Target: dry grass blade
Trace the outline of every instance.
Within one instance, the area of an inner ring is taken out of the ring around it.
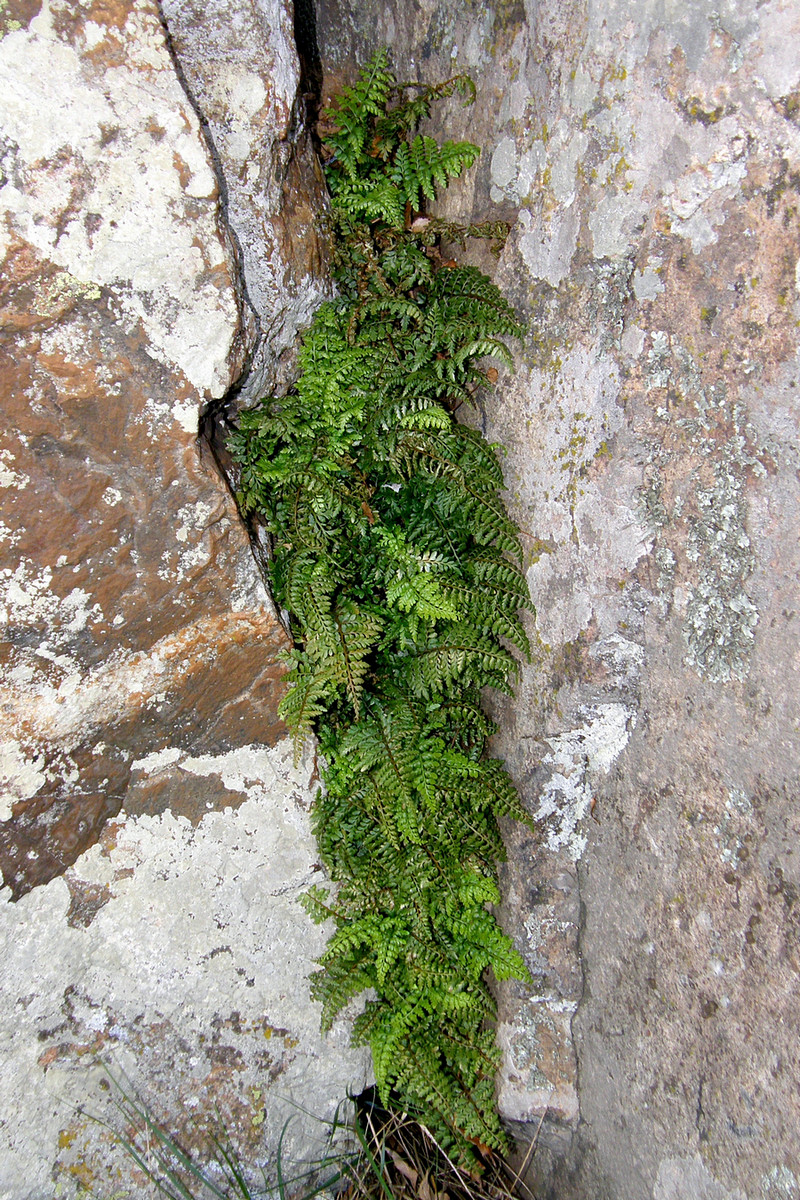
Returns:
[[[416,1189],[419,1178],[418,1172],[412,1167],[394,1150],[389,1147],[389,1154],[397,1171],[408,1180],[412,1187]]]
[[[532,1200],[530,1191],[519,1178],[509,1185],[510,1168],[499,1156],[491,1154],[485,1159],[481,1174],[473,1174],[458,1166],[430,1130],[407,1116],[389,1111],[381,1105],[373,1088],[357,1099],[358,1118],[374,1167],[381,1172],[380,1184],[371,1179],[371,1190],[352,1196],[348,1200],[386,1200],[387,1190],[394,1200],[519,1200],[514,1186],[519,1182]]]
[[[533,1193],[524,1181],[524,1175],[535,1153],[543,1124],[549,1110],[551,1100],[555,1092],[555,1088],[553,1088],[540,1118],[535,1134],[528,1147],[519,1170],[515,1172],[510,1184],[511,1193],[517,1193],[520,1187],[526,1192],[530,1200],[536,1200]],[[504,1163],[507,1170],[511,1173],[511,1168]]]

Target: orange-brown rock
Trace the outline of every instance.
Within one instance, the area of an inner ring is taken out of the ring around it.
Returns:
[[[5,188],[0,243],[4,257],[0,297],[0,376],[4,419],[0,437],[0,614],[3,624],[0,724],[0,870],[14,897],[64,871],[97,837],[104,822],[124,805],[133,763],[167,744],[202,754],[254,743],[272,744],[283,731],[275,714],[281,679],[276,657],[286,640],[260,583],[232,500],[196,437],[200,411],[235,381],[247,351],[228,236],[221,222],[218,188],[198,121],[177,79],[156,5],[133,3],[55,3],[3,10],[8,29],[0,44],[0,77],[9,81],[2,110]]]

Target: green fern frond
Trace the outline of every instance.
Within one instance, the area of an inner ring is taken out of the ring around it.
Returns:
[[[441,633],[431,633],[427,643],[405,657],[404,662],[412,692],[427,699],[436,694],[448,694],[452,685],[469,676],[470,682],[480,687],[491,686],[506,692],[508,675],[516,675],[518,668],[514,657],[489,636],[476,632],[473,626],[454,622]]]
[[[323,1032],[327,1032],[342,1009],[353,999],[376,984],[376,976],[368,951],[361,949],[346,960],[339,960],[326,965],[325,969],[312,974],[310,990],[312,999],[322,1004],[321,1026]]]
[[[363,612],[351,601],[341,601],[337,605],[333,615],[336,642],[333,662],[330,669],[332,679],[344,684],[358,720],[360,715],[361,697],[370,654],[377,643],[383,624],[381,618],[375,614]]]
[[[450,180],[457,177],[472,164],[480,151],[477,146],[466,142],[455,143],[448,141],[439,146],[433,138],[418,134],[410,144],[404,142],[400,146],[395,157],[391,177],[392,181],[414,211],[421,211],[423,198],[432,201],[436,198],[437,188],[446,188]]]
[[[334,153],[336,166],[352,178],[369,152],[369,139],[374,119],[383,115],[395,83],[395,78],[389,66],[388,51],[382,48],[362,70],[355,85],[345,88],[329,110],[322,117],[334,126],[324,139]],[[329,186],[334,190],[336,176],[334,170],[328,170]]]
[[[519,598],[501,591],[495,592],[455,580],[447,579],[440,586],[444,593],[459,602],[461,615],[467,615],[497,637],[505,638],[514,645],[529,659],[530,653],[530,643],[525,630],[516,615],[519,603]]]
[[[496,865],[504,856],[500,817],[531,821],[503,765],[486,754],[494,726],[481,707],[482,688],[508,689],[519,667],[508,646],[529,652],[519,610],[529,604],[518,533],[502,499],[504,480],[496,448],[453,415],[487,381],[488,361],[512,362],[504,340],[523,334],[511,305],[477,268],[445,266],[437,249],[438,219],[413,220],[479,153],[472,143],[435,140],[417,129],[435,101],[458,94],[470,101],[475,91],[465,75],[431,86],[397,85],[386,50],[380,51],[326,112],[323,127],[338,297],[321,305],[300,349],[297,386],[241,414],[230,444],[237,465],[239,506],[266,527],[270,543],[269,579],[276,601],[289,612],[295,647],[288,655],[287,690],[279,710],[300,748],[310,733],[318,737],[324,787],[316,794],[310,819],[334,892],[312,887],[302,900],[312,919],[335,927],[310,986],[326,1029],[350,1000],[374,990],[353,1027],[354,1041],[370,1044],[378,1087],[421,1117],[462,1161],[470,1161],[476,1140],[502,1151],[507,1143],[494,1107],[493,1076],[499,1059],[488,1025],[495,1012],[486,977],[528,979],[524,962],[489,910],[499,902]]]
[[[312,735],[315,722],[326,712],[329,700],[328,681],[324,672],[310,668],[304,656],[296,653],[295,668],[287,674],[288,689],[278,708],[278,714],[292,732],[295,749],[295,761],[299,760],[304,744]]]

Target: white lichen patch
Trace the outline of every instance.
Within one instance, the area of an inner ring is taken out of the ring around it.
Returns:
[[[8,448],[0,449],[0,487],[22,490],[28,485],[29,479],[11,466],[15,460],[15,456]]]
[[[587,836],[579,830],[580,823],[590,814],[596,779],[607,774],[625,747],[636,724],[636,712],[624,703],[609,702],[583,707],[579,710],[580,725],[547,739],[551,749],[542,762],[553,772],[540,794],[539,805],[533,817],[546,828],[546,844],[551,851],[566,850],[574,861],[581,857],[587,845]]]
[[[22,534],[20,530],[13,531],[4,521],[0,520],[0,542],[6,543],[10,548],[14,548],[21,540]]]
[[[193,386],[206,395],[220,396],[230,383],[228,358],[238,323],[233,289],[223,270],[227,260],[217,229],[215,181],[197,119],[181,91],[155,10],[133,10],[124,33],[128,55],[125,67],[109,67],[92,78],[77,50],[57,35],[52,17],[64,4],[52,0],[27,27],[0,40],[0,87],[3,97],[0,125],[4,137],[17,147],[18,177],[3,188],[2,203],[15,231],[41,255],[63,269],[54,294],[40,299],[46,311],[72,292],[97,297],[99,287],[108,288],[123,319],[143,326],[151,355],[172,368],[178,367]],[[82,196],[75,213],[75,187]],[[87,212],[95,215],[95,223],[85,221]]]
[[[102,608],[96,603],[92,604],[90,595],[82,588],[72,588],[63,598],[50,589],[53,581],[53,569],[48,566],[39,569],[30,559],[22,559],[15,568],[0,568],[0,624],[47,629],[50,637],[56,640],[68,640],[84,630],[89,625],[103,619]]]
[[[752,802],[746,792],[738,788],[730,788],[726,798],[724,808],[717,823],[712,829],[719,852],[721,862],[730,869],[737,870],[742,866],[742,854],[748,855],[745,846],[748,834],[753,832],[754,810]]]
[[[575,347],[560,360],[557,374],[550,375],[534,370],[524,386],[528,429],[537,446],[537,470],[528,470],[522,484],[527,505],[556,541],[569,540],[573,532],[576,504],[587,495],[587,486],[583,479],[589,466],[622,426],[624,417],[618,402],[620,383],[616,366],[610,358],[599,356],[584,347]]]
[[[747,508],[743,478],[723,466],[716,471],[714,488],[697,490],[698,516],[691,530],[687,552],[690,561],[698,562],[699,578],[689,594],[685,617],[684,631],[687,643],[687,660],[702,671],[711,681],[724,681],[743,676],[749,661],[759,617],[757,609],[745,590],[745,582],[753,570],[754,557],[746,526]]]
[[[33,797],[46,781],[44,755],[39,755],[33,758],[29,757],[16,742],[10,740],[0,741],[0,821],[10,820],[14,803]]]
[[[518,172],[518,165],[516,145],[514,139],[505,136],[496,147],[492,155],[490,169],[493,188],[503,194],[511,185],[516,183]]]
[[[183,583],[189,574],[205,566],[210,560],[209,548],[200,541],[195,541],[192,545],[182,550],[176,556],[172,550],[165,550],[162,556],[162,565],[158,571],[158,575],[162,580]],[[176,604],[180,602],[176,597]]]
[[[245,1107],[252,1089],[260,1089],[266,1154],[273,1155],[286,1118],[293,1113],[284,1148],[288,1162],[300,1150],[310,1151],[321,1135],[318,1118],[330,1117],[348,1087],[357,1092],[368,1082],[365,1052],[349,1050],[346,1030],[339,1028],[323,1039],[319,1031],[319,1008],[309,1000],[307,977],[324,945],[325,932],[310,924],[296,898],[316,877],[316,851],[308,818],[310,758],[295,768],[288,739],[272,749],[255,747],[194,763],[198,771],[246,781],[247,797],[239,809],[210,812],[196,828],[171,814],[116,819],[114,844],[86,851],[71,872],[73,886],[103,891],[106,900],[88,924],[67,925],[69,891],[60,878],[12,903],[0,903],[0,945],[4,959],[0,1008],[4,1129],[0,1149],[0,1196],[51,1194],[52,1164],[59,1159],[59,1132],[75,1120],[77,1105],[104,1112],[104,1100],[93,1073],[93,1057],[69,1048],[94,1045],[113,1069],[123,1067],[138,1086],[142,1055],[148,1055],[147,1093],[153,1096],[153,1079],[163,1080],[154,1099],[161,1111],[182,1105],[181,1080],[193,1080],[196,1102],[213,1121],[215,1088]],[[233,1073],[215,1069],[217,1046],[237,1062]],[[89,1128],[84,1137],[101,1147],[104,1133]],[[126,1156],[114,1153],[114,1165],[126,1171]],[[198,776],[185,773],[186,787],[197,786]]]
[[[520,229],[519,248],[526,267],[533,278],[541,279],[555,287],[567,276],[578,242],[580,215],[578,206],[572,206],[545,223],[534,222],[529,212],[525,209],[520,213],[519,222]]]
[[[604,666],[616,689],[622,688],[634,695],[638,690],[645,657],[643,646],[616,631],[590,646],[590,657]]]
[[[659,204],[670,218],[672,232],[689,240],[695,253],[716,242],[726,217],[726,206],[738,193],[747,170],[748,131],[732,116],[715,114],[713,122],[686,118],[677,105],[649,87],[637,86],[633,72],[648,52],[644,42],[634,45],[628,36],[625,40],[625,65],[619,64],[594,81],[583,63],[574,73],[572,103],[551,129],[542,131],[524,121],[510,122],[513,133],[500,138],[491,153],[491,200],[527,206],[519,239],[519,249],[530,275],[558,286],[569,271],[582,219],[590,232],[592,252],[596,260],[626,260],[635,250],[642,224]],[[652,300],[661,290],[658,278],[643,272],[636,284],[637,297]]]
[[[158,751],[154,751],[140,759],[134,761],[131,765],[132,771],[140,771],[148,776],[162,772],[174,766],[183,756],[183,751],[174,747],[167,747]]]
[[[536,1123],[546,1111],[566,1122],[576,1121],[579,1109],[578,1096],[573,1075],[573,1060],[571,1024],[577,1004],[554,997],[529,997],[520,1006],[513,1019],[499,1022],[497,1033],[497,1041],[503,1057],[498,1089],[498,1106],[504,1120]]]
[[[800,21],[794,5],[764,5],[759,12],[759,36],[756,42],[756,53],[753,65],[755,77],[772,99],[783,97],[793,92],[800,81],[800,66],[796,52],[797,42],[800,35]]]
[[[213,511],[212,506],[204,501],[197,501],[192,504],[184,506],[178,511],[177,518],[179,523],[175,533],[176,540],[184,544],[189,537],[190,533],[204,530]]]
[[[172,406],[170,410],[172,416],[174,420],[184,432],[196,435],[198,431],[198,408],[196,404],[190,401],[176,401]]]
[[[654,300],[659,294],[665,290],[659,275],[660,262],[654,261],[648,263],[644,270],[635,272],[633,279],[633,289],[638,302]]]
[[[742,677],[747,673],[759,618],[758,610],[746,587],[755,566],[755,555],[748,529],[747,477],[765,475],[757,436],[741,401],[729,398],[723,384],[708,386],[697,363],[685,346],[662,330],[652,332],[646,358],[646,378],[652,389],[668,390],[681,401],[680,428],[690,437],[692,450],[706,465],[704,486],[694,475],[684,495],[676,498],[669,509],[664,502],[660,442],[651,447],[652,470],[639,498],[642,515],[659,538],[656,553],[659,587],[670,593],[677,609],[682,612],[687,661],[712,682],[725,682]],[[690,574],[684,583],[677,583],[676,556],[666,542],[674,526],[685,527],[684,551]],[[655,410],[664,424],[675,420],[673,412],[662,407]]]
[[[725,119],[711,132],[704,130],[694,133],[695,157],[692,166],[672,183],[666,184],[664,194],[665,206],[672,219],[671,226],[674,232],[690,240],[695,254],[717,241],[716,228],[724,222],[724,201],[731,199],[738,193],[740,184],[747,174],[746,141],[733,119]]]
[[[613,440],[625,421],[618,401],[620,380],[612,359],[579,346],[560,359],[558,375],[533,370],[521,387],[518,447],[513,448],[506,474],[520,511],[532,525],[532,533],[551,549],[531,564],[526,575],[537,611],[537,627],[543,641],[554,646],[573,639],[589,625],[606,594],[609,578],[623,579],[652,548],[652,538],[637,514],[637,490],[641,480],[639,467],[624,456],[614,457]]]
[[[183,772],[199,777],[217,776],[228,790],[245,794],[254,799],[263,798],[265,788],[269,788],[275,781],[274,754],[268,748],[257,746],[246,746],[220,754],[193,756],[175,747],[166,747],[132,763],[132,771],[142,771],[147,776],[157,775],[177,767]]]
[[[146,706],[190,685],[194,673],[207,668],[231,633],[228,620],[234,629],[241,618],[231,615],[210,623],[205,622],[163,637],[146,652],[136,653],[117,651],[91,670],[82,670],[67,656],[54,653],[51,643],[57,640],[52,636],[35,651],[36,658],[45,658],[62,668],[63,674],[53,680],[37,670],[31,662],[22,661],[0,681],[0,730],[8,730],[15,735],[23,728],[38,742],[57,742],[68,748],[92,730],[133,716]]]

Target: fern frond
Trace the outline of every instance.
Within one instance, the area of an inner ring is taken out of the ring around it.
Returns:
[[[327,964],[324,969],[312,974],[310,981],[311,998],[322,1005],[321,1027],[323,1032],[327,1032],[342,1009],[355,997],[375,986],[376,980],[375,972],[368,951],[361,949],[348,958]]]
[[[370,654],[377,642],[383,626],[381,618],[375,614],[363,612],[351,601],[341,601],[337,605],[333,615],[336,640],[334,659],[331,669],[333,678],[344,683],[358,720],[360,714],[361,696]]]
[[[278,708],[278,714],[293,734],[295,753],[295,760],[299,761],[304,745],[312,735],[314,723],[327,710],[328,696],[328,680],[324,671],[315,670],[308,664],[304,655],[295,652],[294,661],[296,665],[287,675],[288,689]]]
[[[530,643],[525,630],[516,615],[519,603],[517,596],[507,597],[505,592],[493,593],[456,580],[449,579],[440,584],[444,593],[459,602],[461,615],[470,617],[487,632],[506,639],[520,649],[527,659],[530,655]]]
[[[490,637],[476,632],[473,626],[454,623],[441,633],[432,633],[426,644],[404,658],[411,690],[418,695],[428,697],[437,693],[447,693],[450,686],[467,675],[480,686],[491,686],[504,691],[508,690],[508,677],[517,673],[518,669],[515,659]]]
[[[494,1107],[493,1075],[499,1059],[489,1027],[495,1008],[486,977],[527,979],[525,964],[488,909],[499,901],[496,866],[504,854],[499,818],[530,819],[508,775],[486,752],[494,726],[480,706],[483,687],[507,691],[518,667],[508,645],[529,649],[518,611],[529,603],[519,540],[502,498],[503,476],[495,446],[453,415],[492,374],[488,361],[512,362],[505,340],[522,334],[513,309],[480,270],[443,265],[436,244],[446,222],[412,219],[475,160],[479,148],[467,142],[438,142],[417,129],[435,101],[458,93],[470,103],[475,89],[465,75],[434,85],[398,85],[383,49],[331,105],[321,124],[330,194],[337,298],[321,305],[300,349],[297,386],[241,414],[230,443],[237,465],[238,501],[270,534],[269,579],[276,601],[289,611],[295,647],[288,655],[287,691],[279,709],[299,747],[316,732],[324,782],[312,805],[311,822],[335,895],[313,887],[302,900],[313,920],[335,926],[310,989],[321,1005],[324,1029],[354,997],[375,990],[354,1025],[354,1039],[372,1047],[376,1080],[386,1101],[393,1092],[466,1162],[476,1140],[502,1150],[506,1141]]]
[[[331,108],[322,114],[323,121],[331,127],[324,140],[333,153],[333,160],[328,167],[329,186],[334,190],[337,170],[353,178],[369,153],[368,138],[372,128],[373,119],[383,114],[395,83],[395,78],[389,66],[388,51],[382,48],[360,72],[356,85],[344,89]]]

